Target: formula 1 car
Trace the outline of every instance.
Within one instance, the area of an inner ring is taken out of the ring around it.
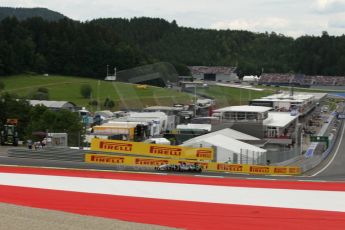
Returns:
[[[165,164],[161,165],[157,167],[155,167],[155,170],[158,171],[178,171],[177,169],[177,165],[169,164]]]
[[[192,172],[197,172],[201,173],[202,171],[202,167],[198,164],[190,164],[186,166],[188,167],[187,171]]]
[[[159,171],[170,171],[187,172],[197,172],[201,173],[202,171],[202,169],[200,165],[196,163],[192,164],[180,163],[182,164],[164,164],[154,168],[156,169],[154,170]]]

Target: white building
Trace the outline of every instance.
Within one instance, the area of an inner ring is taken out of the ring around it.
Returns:
[[[296,141],[297,137],[296,133],[298,129],[298,116],[294,116],[287,112],[272,112],[272,107],[258,106],[232,106],[228,107],[222,108],[215,111],[221,118],[223,122],[232,124],[232,129],[257,137],[261,139],[266,139],[270,140],[270,143],[281,144],[290,144]]]
[[[296,116],[292,116],[290,113],[286,112],[269,112],[268,114],[268,118],[263,121],[265,139],[269,140],[270,143],[279,144],[291,144],[296,141],[298,134],[297,136],[298,126],[298,117]]]
[[[260,98],[261,99],[255,99],[250,101],[250,105],[262,106],[266,106],[274,108],[275,111],[280,111],[285,112],[295,110],[302,114],[308,113],[316,104],[316,100],[314,95],[308,94],[296,94],[292,95],[284,93],[280,93],[282,94],[276,94]]]
[[[251,106],[245,105],[243,106],[231,106],[222,108],[215,110],[214,111],[215,114],[220,117],[222,121],[241,122],[255,121],[259,122],[262,121],[268,117],[268,112],[273,108],[262,106]]]

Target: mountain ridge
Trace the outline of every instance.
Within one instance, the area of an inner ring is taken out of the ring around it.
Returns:
[[[46,20],[51,21],[56,21],[67,17],[58,12],[45,8],[38,7],[32,8],[27,8],[17,7],[19,8],[11,7],[0,7],[0,20],[1,20],[7,17],[15,17],[19,20],[25,20],[29,18],[36,17],[40,17]]]

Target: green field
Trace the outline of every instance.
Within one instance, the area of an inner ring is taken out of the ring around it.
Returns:
[[[115,102],[115,109],[139,109],[147,106],[156,105],[165,105],[169,106],[178,103],[188,104],[192,102],[194,97],[190,94],[178,92],[172,89],[149,86],[145,89],[137,88],[137,85],[118,82],[110,82],[86,78],[65,76],[17,75],[16,76],[2,77],[0,80],[5,83],[5,89],[2,91],[16,94],[20,97],[27,97],[40,87],[48,88],[49,92],[49,100],[59,100],[70,101],[79,106],[87,107],[89,110],[94,111],[98,109],[97,106],[89,106],[90,100],[95,100],[100,102],[100,110],[106,98],[109,98]],[[221,107],[235,105],[246,105],[252,99],[263,97],[274,93],[277,88],[268,87],[263,91],[257,91],[219,86],[210,86],[207,88],[197,88],[197,92],[211,97],[216,99],[216,107]],[[80,90],[81,84],[88,84],[92,86],[92,94],[91,99],[86,99],[81,96]]]
[[[145,89],[141,89],[137,88],[137,85],[117,82],[116,83],[86,78],[63,76],[53,76],[31,75],[16,75],[18,76],[1,77],[0,80],[4,82],[5,86],[4,92],[14,93],[21,97],[25,97],[40,87],[48,88],[49,92],[49,100],[59,100],[70,101],[80,106],[84,106],[93,111],[97,109],[97,107],[88,105],[90,100],[97,100],[102,105],[107,97],[115,101],[115,109],[138,108],[142,108],[146,106],[155,105],[172,105],[175,103],[190,103],[193,97],[188,94],[179,92],[169,89],[149,86]],[[91,99],[86,99],[81,96],[80,91],[81,84],[88,84],[92,86],[92,94]]]
[[[248,105],[248,102],[253,99],[260,98],[274,93],[275,92],[271,90],[257,91],[244,89],[219,86],[210,86],[207,88],[198,88],[197,91],[198,93],[202,93],[203,95],[207,95],[212,97],[215,98],[217,107],[221,107],[235,105]]]

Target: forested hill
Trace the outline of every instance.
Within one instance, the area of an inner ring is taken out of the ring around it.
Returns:
[[[320,36],[303,36],[296,39],[272,32],[273,33],[255,33],[247,31],[199,29],[180,27],[174,21],[170,23],[162,19],[142,18],[135,18],[131,19],[98,19],[90,22],[93,24],[102,25],[117,32],[118,36],[156,59],[189,65],[213,65],[238,66],[243,73],[250,74],[260,73],[263,69],[266,72],[277,72],[286,73],[290,72],[303,73],[313,75],[345,75],[345,36],[331,36],[326,32],[320,31]]]
[[[6,18],[0,22],[0,75],[6,75],[27,72],[50,73],[104,78],[106,71],[106,66],[116,67],[120,70],[161,61],[173,63],[182,75],[186,74],[186,65],[208,65],[237,66],[242,74],[259,74],[263,69],[265,73],[276,72],[285,73],[289,72],[302,73],[313,75],[345,75],[345,36],[331,36],[324,32],[319,36],[303,36],[296,39],[273,33],[254,33],[246,31],[197,29],[181,27],[174,21],[170,22],[162,19],[153,18],[113,19],[100,19],[84,22],[75,21],[65,18],[58,21],[48,21],[38,18],[32,18],[21,21],[14,18]]]
[[[46,20],[51,21],[56,21],[61,19],[65,17],[65,16],[57,12],[44,8],[20,8],[4,7],[0,7],[0,20],[1,20],[7,17],[15,17],[19,20],[24,20],[28,18],[37,17],[41,17]]]

